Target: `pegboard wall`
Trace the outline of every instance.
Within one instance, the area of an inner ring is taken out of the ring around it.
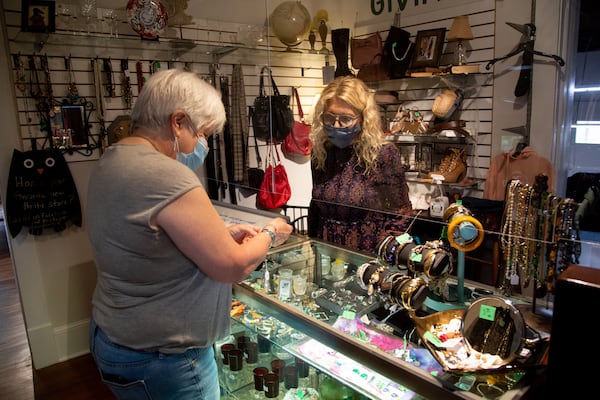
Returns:
[[[251,105],[259,90],[259,73],[264,65],[270,66],[279,89],[284,94],[292,95],[292,85],[298,89],[303,110],[310,122],[313,102],[323,87],[323,67],[328,63],[335,65],[334,55],[310,54],[308,41],[301,43],[295,52],[285,51],[285,46],[274,37],[267,37],[259,44],[240,43],[240,32],[243,27],[236,24],[204,22],[170,29],[157,41],[141,40],[129,27],[124,16],[102,10],[86,24],[81,20],[57,11],[56,31],[47,35],[20,31],[20,4],[8,1],[5,10],[19,115],[22,150],[50,146],[53,139],[44,117],[45,108],[74,101],[73,88],[77,88],[78,101],[83,101],[89,132],[88,146],[66,149],[67,162],[96,160],[110,143],[108,131],[114,121],[128,114],[145,80],[155,71],[166,68],[181,68],[195,72],[210,81],[219,82],[222,77],[230,80],[233,65],[242,65],[247,105]],[[490,74],[468,76],[404,79],[371,83],[373,90],[396,90],[402,102],[413,108],[430,111],[433,101],[444,87],[466,88],[461,114],[473,136],[476,145],[469,147],[469,177],[485,179],[490,160],[493,80]],[[470,62],[481,62],[492,57],[494,9],[484,9],[470,15],[472,28],[477,38],[470,41],[472,47]],[[421,21],[405,27],[414,36],[418,30],[451,25],[452,17],[447,15],[443,20]],[[444,48],[443,60],[451,56],[453,49],[449,43]],[[260,153],[266,155],[266,143],[259,142]],[[253,167],[254,158],[248,157]],[[384,38],[388,33],[380,30]]]

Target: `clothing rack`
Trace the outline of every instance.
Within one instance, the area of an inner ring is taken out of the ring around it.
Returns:
[[[489,70],[496,62],[501,61],[522,53],[523,55],[521,69],[515,90],[516,98],[527,94],[527,108],[526,123],[524,127],[525,132],[515,152],[518,155],[522,149],[530,144],[529,140],[531,124],[531,107],[532,97],[531,93],[533,69],[533,59],[535,55],[552,59],[561,67],[565,65],[564,59],[558,55],[550,54],[535,50],[536,27],[535,24],[536,0],[532,0],[531,9],[531,22],[523,25],[507,22],[507,24],[523,34],[527,39],[519,43],[516,49],[503,56],[492,59],[486,65],[485,69]]]

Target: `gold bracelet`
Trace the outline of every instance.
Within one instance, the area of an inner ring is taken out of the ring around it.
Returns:
[[[368,294],[369,296],[373,295],[374,291],[375,285],[379,281],[380,277],[380,273],[384,272],[385,267],[381,266],[377,268],[377,270],[370,276],[369,280],[368,289]]]
[[[382,292],[387,290],[388,291],[390,290],[394,280],[397,276],[402,275],[398,272],[392,272],[388,270],[381,281],[380,286],[379,284],[380,289]]]
[[[390,291],[390,295],[393,301],[398,304],[401,305],[401,298],[402,288],[411,280],[410,276],[406,275],[401,275],[394,283]]]
[[[418,245],[413,248],[409,256],[407,264],[408,268],[411,272],[415,273],[417,272],[415,268],[415,262],[421,262],[422,258],[423,245]]]
[[[447,273],[447,269],[444,269],[443,273],[435,276],[431,274],[431,268],[434,264],[437,254],[446,252],[440,248],[434,248],[427,251],[424,263],[424,272],[427,277],[432,278],[439,278]]]
[[[406,285],[402,289],[401,297],[402,303],[406,309],[410,310],[414,309],[412,303],[414,294],[421,286],[426,284],[422,278],[418,277],[419,278],[414,278]]]

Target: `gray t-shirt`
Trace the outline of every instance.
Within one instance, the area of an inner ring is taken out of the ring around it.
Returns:
[[[202,187],[199,178],[186,166],[143,145],[131,144],[116,144],[109,147],[90,176],[87,204],[87,231],[92,244],[98,279],[92,302],[94,319],[111,340],[120,345],[135,349],[168,353],[180,353],[192,347],[207,347],[228,334],[230,325],[229,314],[231,306],[231,285],[212,280],[199,270],[194,263],[182,254],[164,231],[150,224],[150,218],[167,205],[193,188]]]

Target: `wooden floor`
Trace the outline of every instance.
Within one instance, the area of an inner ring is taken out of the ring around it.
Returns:
[[[90,355],[83,356],[38,370],[33,369],[31,356],[27,340],[25,327],[10,256],[7,249],[0,244],[0,399],[17,400],[115,400],[113,396],[105,385],[100,381],[98,372]],[[2,223],[0,223],[0,234],[4,235]]]

